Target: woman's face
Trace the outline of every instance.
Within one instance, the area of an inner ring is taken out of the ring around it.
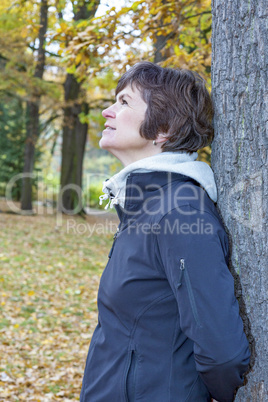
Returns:
[[[153,146],[152,141],[146,139],[141,137],[139,131],[140,126],[144,119],[147,105],[142,98],[139,90],[134,87],[127,86],[117,95],[115,103],[103,111],[102,115],[106,118],[105,129],[102,133],[102,137],[99,144],[102,149],[106,149],[120,160],[125,166],[140,159],[159,153],[160,150]]]

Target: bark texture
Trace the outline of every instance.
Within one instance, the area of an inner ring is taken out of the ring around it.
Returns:
[[[87,115],[89,110],[87,103],[82,100],[81,82],[78,82],[76,78],[73,74],[67,74],[64,86],[64,90],[66,105],[64,109],[64,114],[62,152],[61,175],[61,192],[58,204],[58,210],[67,213],[74,213],[74,211],[80,212],[82,207],[81,202],[83,161],[87,137],[88,126],[86,123],[82,124],[79,119],[79,115],[82,111]],[[101,0],[85,0],[77,4],[77,8],[74,12],[74,21],[93,18]]]
[[[34,166],[35,146],[40,133],[39,120],[39,107],[41,95],[38,88],[36,88],[31,100],[27,102],[27,137],[25,147],[25,160],[23,173],[24,175],[22,186],[21,209],[27,211],[32,211],[32,175]],[[45,64],[45,38],[48,22],[48,4],[47,0],[42,0],[40,8],[40,26],[38,38],[39,42],[37,61],[34,74],[34,77],[41,80],[43,76]]]
[[[267,204],[268,187],[267,160],[268,141],[267,136],[267,107],[268,103],[267,86],[267,61],[268,57],[267,38],[267,3],[263,0],[214,0],[212,6],[213,19],[212,38],[212,91],[215,108],[215,137],[212,149],[212,163],[218,188],[218,207],[229,235],[231,248],[230,267],[235,279],[236,294],[239,301],[246,332],[251,346],[252,356],[250,370],[246,377],[246,384],[238,390],[235,401],[244,402],[261,402],[268,401],[267,388],[267,375],[268,371],[267,350],[267,224],[268,217]]]

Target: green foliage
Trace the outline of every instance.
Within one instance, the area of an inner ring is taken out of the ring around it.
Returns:
[[[91,208],[96,208],[103,209],[105,205],[100,206],[99,203],[99,196],[103,194],[102,189],[103,185],[102,182],[94,183],[95,182],[91,183],[89,188],[83,193],[84,199],[84,205]]]
[[[16,99],[10,99],[9,101],[0,104],[0,130],[1,134],[0,139],[0,147],[1,151],[0,158],[0,183],[2,196],[4,192],[6,185],[13,176],[22,172],[24,163],[24,146],[26,138],[25,121],[25,115],[22,103]],[[21,179],[13,185],[12,195],[16,200],[20,200],[21,190]]]
[[[26,137],[26,118],[25,116],[26,112],[22,102],[16,98],[5,98],[0,105],[0,151],[1,149],[0,158],[0,192],[2,196],[5,194],[6,185],[14,176],[23,172],[24,160],[24,153]],[[22,187],[22,180],[17,180],[12,187],[12,198],[16,200],[20,199]],[[40,158],[41,154],[40,150],[37,150],[36,155],[37,160]]]
[[[122,164],[113,156],[106,151],[97,148],[93,148],[88,152],[87,152],[84,164],[84,168],[86,175],[90,175],[90,182],[98,182],[103,181],[110,177],[122,169]]]

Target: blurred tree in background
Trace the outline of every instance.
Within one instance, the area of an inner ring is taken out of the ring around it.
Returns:
[[[32,175],[34,167],[34,160],[36,143],[40,135],[40,121],[39,116],[40,104],[42,93],[42,85],[39,85],[39,82],[42,83],[45,66],[45,43],[48,24],[48,0],[41,0],[40,7],[40,19],[37,38],[38,40],[38,46],[36,50],[37,54],[34,67],[33,80],[36,80],[36,84],[30,97],[27,101],[26,124],[26,131],[25,154],[23,174],[28,176],[23,177],[23,182],[21,200],[21,210],[32,211],[32,177],[27,175]]]
[[[61,194],[58,207],[62,212],[71,211],[78,207],[79,212],[82,210],[82,184],[83,162],[88,131],[88,123],[79,118],[81,113],[87,115],[89,112],[89,106],[86,99],[86,94],[82,84],[86,77],[78,79],[73,73],[69,72],[66,77],[64,85],[64,97],[65,101],[62,133],[63,137],[62,146],[61,179]],[[96,13],[100,0],[90,1],[84,0],[77,3],[73,3],[73,21],[74,25],[85,20],[89,23]],[[68,45],[68,39],[66,36],[64,44]],[[61,26],[66,26],[63,21]]]

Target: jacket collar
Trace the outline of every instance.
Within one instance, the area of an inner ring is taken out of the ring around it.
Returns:
[[[215,202],[217,199],[217,191],[213,173],[210,167],[204,162],[196,161],[197,153],[190,154],[186,152],[162,152],[162,153],[139,160],[127,166],[114,176],[103,183],[103,190],[104,194],[100,196],[100,204],[102,204],[103,200],[109,200],[105,208],[112,207],[117,204],[120,204],[124,208],[126,192],[126,185],[129,175],[133,173],[158,172],[170,172],[185,175],[197,181],[207,192],[211,199]]]
[[[114,205],[120,220],[130,218],[141,213],[142,208],[146,200],[152,198],[160,197],[164,188],[170,186],[175,182],[188,182],[199,186],[199,183],[187,176],[175,173],[167,172],[155,172],[150,172],[142,173],[134,172],[129,175],[126,182],[125,203],[124,208],[118,204]]]

